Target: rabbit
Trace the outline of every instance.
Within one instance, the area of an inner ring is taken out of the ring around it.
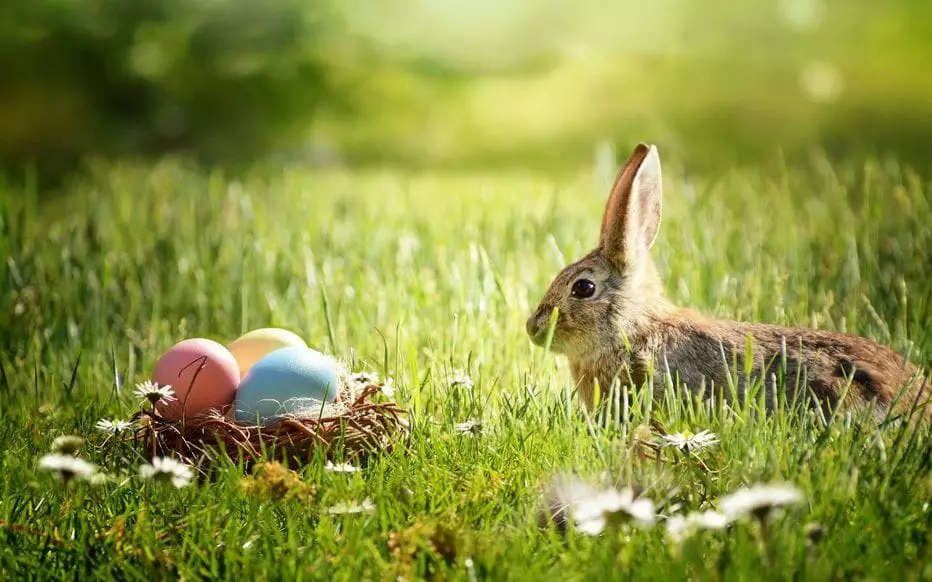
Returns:
[[[637,144],[616,178],[602,220],[598,247],[559,273],[525,325],[532,342],[543,347],[550,335],[552,312],[557,311],[549,348],[567,357],[579,396],[588,409],[594,408],[596,387],[606,392],[616,378],[623,386],[637,388],[652,376],[655,399],[661,397],[667,380],[706,400],[721,390],[721,396],[729,400],[733,382],[739,402],[746,397],[749,381],[763,378],[767,411],[774,411],[780,375],[785,374],[786,400],[803,397],[807,405],[829,413],[841,404],[843,411],[865,410],[878,422],[885,418],[894,400],[902,411],[914,407],[929,397],[932,389],[918,369],[892,350],[862,337],[828,331],[715,319],[692,310],[675,306],[665,298],[663,286],[649,252],[660,230],[662,202],[661,162],[655,145]],[[746,352],[752,356],[750,377],[745,374]],[[929,417],[930,406],[922,406],[916,417]]]

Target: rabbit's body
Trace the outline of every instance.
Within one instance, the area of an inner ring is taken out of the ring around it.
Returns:
[[[593,406],[596,383],[605,392],[616,378],[624,385],[639,387],[652,375],[655,395],[661,395],[668,381],[706,397],[718,394],[727,399],[733,390],[741,400],[749,384],[763,379],[766,405],[771,409],[777,401],[776,390],[785,388],[787,402],[800,398],[829,412],[839,404],[843,395],[845,409],[868,408],[880,420],[906,385],[907,389],[898,402],[908,408],[930,396],[932,389],[918,373],[917,369],[892,350],[862,337],[828,331],[714,319],[673,305],[665,299],[661,281],[647,253],[660,227],[660,164],[655,149],[640,144],[619,176],[604,215],[599,247],[585,257],[560,272],[527,325],[528,333],[537,344],[545,343],[552,311],[558,309],[550,347],[567,355],[581,398],[588,407]],[[744,361],[749,352],[753,361]]]
[[[912,380],[911,371],[900,355],[887,348],[860,337],[826,331],[714,320],[691,311],[676,309],[651,322],[653,327],[628,338],[629,350],[623,345],[570,362],[581,398],[590,408],[593,404],[595,383],[606,390],[617,376],[623,385],[641,386],[652,376],[655,393],[660,396],[668,380],[706,397],[718,394],[727,399],[731,396],[733,385],[739,398],[746,392],[748,384],[763,380],[765,403],[771,409],[778,400],[777,390],[785,385],[787,402],[802,397],[811,403],[834,408],[847,387],[846,402],[857,407],[878,405],[873,412],[881,419],[900,388]],[[752,356],[750,364],[746,361],[748,353]],[[798,386],[803,393],[794,394]]]

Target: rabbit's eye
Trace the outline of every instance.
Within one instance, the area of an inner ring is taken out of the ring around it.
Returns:
[[[585,299],[590,297],[594,294],[596,287],[593,281],[586,279],[578,279],[573,284],[571,290],[571,296],[575,298]]]

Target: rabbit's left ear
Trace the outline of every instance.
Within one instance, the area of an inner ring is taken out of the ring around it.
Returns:
[[[632,262],[651,248],[659,231],[662,207],[662,183],[660,159],[656,147],[641,143],[636,146],[616,179],[603,216],[600,238],[600,251],[619,268]]]

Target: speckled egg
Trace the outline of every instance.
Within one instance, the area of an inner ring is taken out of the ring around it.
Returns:
[[[176,400],[172,402],[160,402],[157,406],[158,411],[167,418],[176,420],[214,408],[219,409],[233,403],[240,377],[236,360],[227,348],[212,340],[200,338],[191,338],[180,342],[171,347],[156,363],[152,377],[153,381],[161,385],[171,385],[174,389]]]
[[[241,336],[230,345],[230,350],[238,364],[241,378],[245,377],[254,364],[263,357],[276,350],[287,347],[307,347],[305,341],[298,335],[288,330],[277,328],[261,328],[249,332]]]
[[[333,402],[340,389],[340,382],[337,363],[334,359],[308,347],[292,346],[276,350],[258,360],[250,369],[239,385],[234,404],[235,421],[246,424],[272,424],[285,414],[313,414],[320,411],[325,404]]]

